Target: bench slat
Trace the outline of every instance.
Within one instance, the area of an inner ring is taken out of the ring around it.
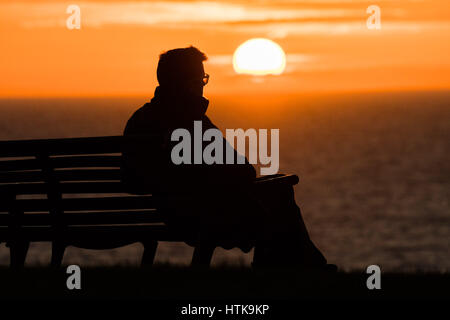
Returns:
[[[184,234],[171,232],[166,225],[125,225],[123,226],[70,226],[64,229],[64,231],[60,236],[62,240],[69,242],[67,244],[80,242],[87,243],[96,243],[98,240],[104,242],[108,240],[115,241],[119,239],[122,241],[133,241],[138,242],[144,240],[169,241],[185,241],[186,237]],[[36,227],[29,227],[25,226],[12,234],[12,231],[5,227],[0,227],[0,241],[4,242],[14,238],[19,238],[28,241],[54,241],[55,235],[51,227],[40,226]]]
[[[94,181],[90,182],[63,182],[58,186],[58,190],[63,194],[71,194],[76,193],[80,194],[99,193],[126,193],[123,184],[121,182],[109,181],[101,182]],[[15,184],[11,183],[12,184],[6,184],[0,185],[0,195],[8,192],[20,195],[45,194],[48,192],[48,186],[44,183],[19,183]],[[271,178],[255,180],[255,186],[262,189],[279,184],[285,184],[294,185],[298,183],[299,179],[297,175],[283,175],[283,176]]]
[[[118,193],[127,193],[122,183],[117,181],[108,181],[106,182],[64,182],[59,184],[58,189],[62,194],[94,194],[111,193],[109,194]],[[28,195],[47,194],[49,190],[49,185],[45,183],[12,183],[8,184],[4,184],[0,185],[0,194],[5,193],[10,193],[18,195]]]
[[[54,171],[55,178],[59,181],[85,181],[106,180],[121,180],[121,173],[120,169],[100,169],[102,170],[94,169],[81,169],[79,170],[58,170]]]
[[[144,136],[131,136],[127,137],[119,136],[92,137],[80,138],[46,139],[27,140],[7,141],[0,141],[0,157],[34,156],[42,154],[51,155],[65,155],[91,154],[114,153],[120,153],[124,147],[129,147],[134,144],[139,146],[151,144],[160,145],[163,141],[161,137],[156,135],[146,135]]]
[[[55,170],[53,174],[57,181],[84,181],[107,180],[120,180],[121,176],[120,169],[75,169],[73,170]],[[42,171],[22,171],[18,172],[0,172],[0,183],[30,182],[40,182],[45,181],[46,177]]]
[[[150,196],[131,196],[127,197],[112,197],[90,198],[74,198],[62,199],[59,204],[61,209],[65,211],[88,210],[112,210],[153,209],[155,208],[154,199]],[[16,200],[14,203],[14,207],[25,212],[46,212],[51,208],[52,204],[48,199],[25,199],[23,200]],[[5,211],[9,209],[8,204],[0,202],[0,211]]]
[[[35,159],[16,159],[14,160],[1,160],[0,163],[0,172],[5,171],[12,171],[31,170],[36,170],[41,168],[40,163]]]
[[[95,167],[115,167],[119,168],[121,164],[121,157],[118,155],[98,155],[94,156],[69,156],[49,158],[45,164],[52,168],[72,168]],[[35,170],[43,169],[43,164],[40,160],[34,159],[18,159],[14,160],[6,160],[0,161],[0,171],[12,171]]]
[[[49,159],[49,163],[50,167],[55,168],[66,168],[89,167],[115,167],[120,168],[121,164],[121,155],[98,155],[96,156],[73,156],[55,157]]]
[[[67,182],[59,184],[59,189],[61,193],[66,194],[72,194],[77,193],[75,194],[92,193],[125,193],[124,185],[120,182],[106,182]]]
[[[113,212],[109,211],[101,212],[66,212],[58,216],[58,221],[65,225],[79,225],[124,224],[151,223],[163,223],[163,218],[161,214],[155,210],[143,210],[139,211],[133,211]],[[53,221],[52,216],[48,213],[35,213],[31,214],[24,214],[20,219],[21,225],[28,226],[42,226],[51,225]],[[11,215],[5,213],[0,215],[0,226],[8,226],[11,221]]]

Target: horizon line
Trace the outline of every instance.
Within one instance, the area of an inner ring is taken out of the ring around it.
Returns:
[[[295,92],[282,92],[284,91],[276,92],[257,92],[253,91],[247,92],[221,93],[217,92],[204,95],[205,97],[221,96],[219,97],[228,96],[232,97],[239,96],[274,96],[278,95],[283,96],[309,95],[324,94],[329,94],[333,95],[338,94],[366,94],[389,93],[450,93],[450,87],[446,88],[422,89],[407,88],[383,89],[376,88],[372,89],[336,90],[319,89],[299,91]],[[108,99],[115,98],[122,99],[131,98],[152,97],[154,93],[135,93],[131,94],[101,94],[75,95],[37,95],[39,96],[27,95],[20,96],[10,95],[0,96],[0,100],[22,100],[45,99]]]

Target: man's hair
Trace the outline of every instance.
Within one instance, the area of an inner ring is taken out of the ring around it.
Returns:
[[[207,60],[207,56],[196,47],[190,46],[191,47],[173,49],[163,53],[160,55],[157,70],[157,78],[160,85],[167,85],[180,84],[192,79],[196,75],[198,75],[198,65]]]

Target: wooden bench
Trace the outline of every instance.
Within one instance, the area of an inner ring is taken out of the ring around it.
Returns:
[[[155,207],[155,201],[151,194],[145,195],[135,195],[127,194],[121,181],[121,154],[124,147],[134,143],[161,143],[159,137],[135,137],[112,136],[102,137],[7,141],[0,141],[0,243],[5,241],[10,249],[10,266],[15,267],[23,267],[30,242],[52,242],[51,266],[60,267],[66,247],[71,246],[92,249],[100,249],[115,248],[138,242],[142,243],[144,247],[142,265],[152,264],[156,253],[158,241],[185,241],[183,234],[175,234],[164,224],[162,215]],[[192,265],[209,265],[214,249],[200,244],[194,250]],[[288,183],[292,185],[298,183],[298,177],[294,175],[277,175],[268,178],[255,180],[255,184],[266,184]]]

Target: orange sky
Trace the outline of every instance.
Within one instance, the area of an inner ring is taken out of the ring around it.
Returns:
[[[206,90],[206,94],[321,91],[450,89],[450,1],[446,0],[343,0],[198,1],[33,1],[0,1],[0,97],[91,96],[151,95],[156,84],[155,72],[158,56],[164,50],[191,45],[196,46],[210,56],[205,70],[212,76]],[[277,42],[286,51],[287,66],[283,75],[259,77],[235,74],[232,67],[232,53],[243,41],[256,37],[265,37]],[[78,4],[81,9],[81,30],[66,29],[66,9],[69,4]],[[372,3],[381,7],[381,30],[368,30],[366,26],[367,14],[366,9]]]

